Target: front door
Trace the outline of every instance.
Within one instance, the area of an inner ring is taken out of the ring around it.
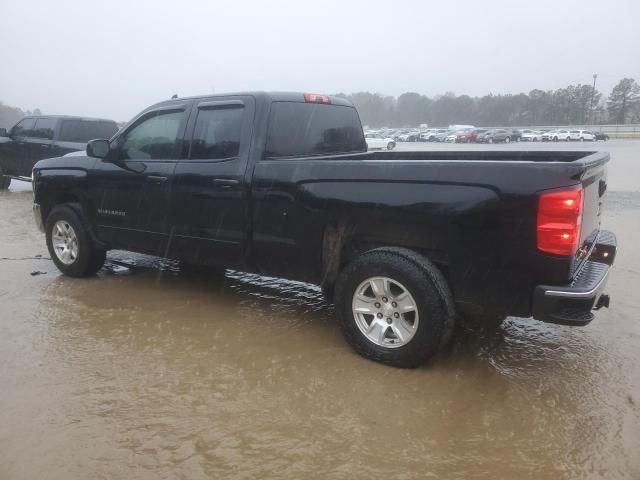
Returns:
[[[249,154],[255,106],[253,97],[239,96],[221,98],[211,101],[204,101],[194,105],[186,135],[191,141],[188,155],[177,164],[173,181],[173,197],[172,214],[173,236],[171,248],[172,255],[193,263],[232,266],[242,266],[248,232],[248,187],[245,181],[245,173]]]
[[[21,175],[24,166],[28,161],[28,154],[27,138],[33,134],[35,123],[35,118],[25,118],[13,127],[9,133],[9,137],[6,142],[0,143],[0,154],[2,161],[0,164],[4,174],[16,176]]]
[[[28,161],[23,162],[19,175],[30,176],[34,165],[40,160],[54,156],[52,149],[55,128],[57,121],[55,118],[43,117],[38,117],[32,135],[26,139],[26,144],[28,152]]]
[[[90,182],[92,195],[93,216],[99,238],[112,245],[162,256],[166,254],[169,241],[172,178],[181,147],[188,110],[186,104],[166,107],[146,112],[137,119],[124,131],[114,139],[109,160],[97,160]]]

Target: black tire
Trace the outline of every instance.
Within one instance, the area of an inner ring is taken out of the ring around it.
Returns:
[[[50,255],[56,266],[63,274],[73,277],[86,277],[94,275],[101,269],[105,262],[106,255],[106,251],[97,247],[88,233],[79,214],[77,213],[76,209],[69,205],[60,205],[53,208],[46,220],[45,227],[46,242]],[[77,238],[78,254],[71,264],[65,264],[58,256],[53,247],[53,229],[58,221],[67,222],[72,228]]]
[[[362,356],[392,366],[402,368],[414,368],[420,366],[441,350],[451,339],[455,321],[455,311],[453,298],[444,276],[428,259],[408,249],[392,247],[386,247],[373,250],[363,254],[346,266],[337,279],[334,297],[337,317],[347,342]],[[406,287],[414,298],[420,320],[413,338],[401,347],[389,348],[375,344],[364,335],[356,324],[352,308],[353,297],[359,285],[367,279],[376,276],[385,276],[399,282]]]
[[[395,148],[395,143],[391,142],[390,141],[387,145],[387,150],[393,150],[394,146]]]
[[[510,143],[511,140],[510,137],[505,137],[505,143]]]
[[[4,176],[2,174],[2,169],[0,169],[0,190],[5,190],[9,188],[12,179],[10,177]]]

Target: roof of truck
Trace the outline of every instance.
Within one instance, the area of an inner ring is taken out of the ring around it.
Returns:
[[[98,121],[111,122],[116,123],[114,120],[102,118],[84,117],[79,116],[63,115],[56,115],[42,114],[40,115],[27,115],[22,118],[56,118],[76,120],[87,121]]]
[[[256,91],[249,91],[245,92],[234,92],[184,97],[180,97],[173,99],[169,99],[156,103],[153,107],[160,105],[165,105],[173,103],[179,103],[185,101],[213,99],[242,96],[252,96],[259,100],[272,101],[305,102],[304,93],[315,93],[313,92],[278,92]],[[332,105],[353,106],[351,102],[345,98],[334,95],[318,94],[317,95],[329,96]]]

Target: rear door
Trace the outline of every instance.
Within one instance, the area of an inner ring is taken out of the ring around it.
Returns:
[[[314,184],[319,185],[323,181],[296,183],[298,168],[305,169],[314,163],[335,160],[335,155],[363,152],[365,141],[357,111],[351,106],[280,101],[276,101],[271,104],[264,155],[253,170],[251,199],[253,224],[252,228],[253,248],[257,271],[309,280],[317,279],[323,236],[326,226],[321,217],[315,215],[326,206],[314,200]],[[309,210],[305,204],[315,205]]]
[[[172,234],[171,255],[199,264],[242,265],[247,240],[249,223],[248,190],[245,175],[250,150],[255,106],[255,98],[248,96],[231,96],[207,100],[194,104],[189,123],[187,136],[190,140],[188,153],[178,161],[173,179]]]
[[[36,119],[29,117],[22,120],[11,129],[8,139],[0,144],[0,165],[4,174],[13,175],[20,175],[29,159],[27,140],[33,133]]]
[[[182,146],[182,142],[190,105],[185,103],[165,106],[147,111],[138,118],[112,142],[112,161],[97,160],[90,183],[94,221],[100,238],[109,243],[161,256],[166,254],[169,243],[171,198],[171,180]]]

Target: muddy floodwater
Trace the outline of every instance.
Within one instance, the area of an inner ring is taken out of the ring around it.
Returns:
[[[32,223],[30,185],[18,182],[0,196],[0,479],[336,479],[640,479],[640,141],[614,141],[596,146],[613,152],[604,226],[617,234],[620,251],[609,282],[612,309],[600,311],[592,325],[579,329],[511,318],[495,331],[468,326],[458,332],[450,351],[420,370],[397,370],[358,357],[342,339],[331,308],[323,303],[319,290],[309,285],[229,271],[223,281],[181,271],[178,264],[123,252],[109,252],[107,265],[96,278],[82,280],[62,277],[49,259],[44,240]],[[571,144],[572,149],[595,147]]]

